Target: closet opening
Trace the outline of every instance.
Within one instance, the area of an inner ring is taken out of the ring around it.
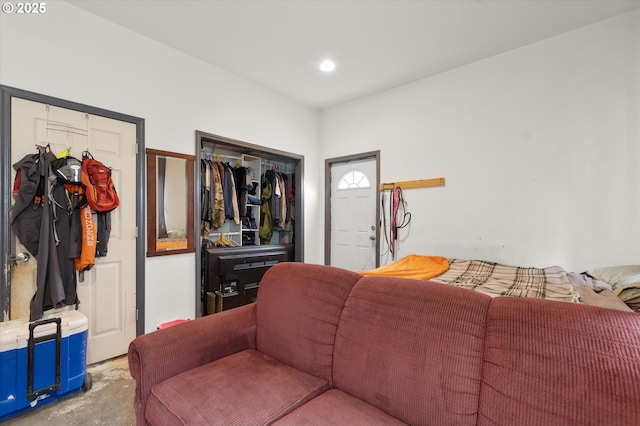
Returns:
[[[208,315],[247,304],[256,300],[259,285],[264,273],[275,264],[286,261],[303,261],[303,222],[303,176],[304,160],[303,156],[196,130],[196,176],[195,180],[196,244],[197,255],[196,260],[196,312],[200,315]]]

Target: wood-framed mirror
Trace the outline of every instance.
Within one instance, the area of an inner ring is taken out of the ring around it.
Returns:
[[[153,149],[146,149],[147,165],[147,257],[195,252],[194,237],[194,196],[195,156]]]

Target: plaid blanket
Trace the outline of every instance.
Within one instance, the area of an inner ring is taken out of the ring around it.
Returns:
[[[579,303],[579,296],[570,282],[566,271],[557,265],[545,268],[537,268],[510,266],[487,261],[473,260],[449,259],[449,269],[444,273],[430,280],[449,284],[481,292],[493,297],[500,296],[509,296],[537,298]]]

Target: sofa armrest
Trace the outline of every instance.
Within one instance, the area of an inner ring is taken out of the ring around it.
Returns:
[[[135,399],[135,408],[138,425],[145,425],[144,414],[145,406],[152,388],[155,384],[175,375],[243,350],[256,348],[256,326],[255,303],[201,318],[151,333],[139,336],[130,343],[128,351],[129,371],[136,382]]]

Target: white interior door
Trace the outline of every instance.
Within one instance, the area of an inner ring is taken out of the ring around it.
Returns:
[[[12,97],[12,165],[28,154],[35,153],[35,145],[49,145],[54,155],[67,148],[71,148],[71,155],[81,160],[82,151],[87,150],[97,159],[113,169],[112,175],[120,200],[120,206],[110,213],[112,228],[106,257],[96,258],[95,266],[84,274],[84,282],[78,282],[77,291],[80,302],[79,309],[89,320],[87,359],[89,364],[126,353],[129,342],[136,336],[136,220],[136,125],[134,124]],[[32,258],[27,262],[18,263],[12,274],[11,283],[11,306],[12,318],[28,318],[30,301],[35,291],[36,260]],[[25,251],[17,242],[16,252]],[[12,179],[16,175],[13,169]]]
[[[341,163],[334,163],[331,167],[331,195],[330,199],[331,207],[331,248],[331,265],[351,270],[368,270],[376,268],[376,237],[377,233],[376,224],[376,184],[377,180],[376,171],[376,160],[373,158],[364,160]]]

